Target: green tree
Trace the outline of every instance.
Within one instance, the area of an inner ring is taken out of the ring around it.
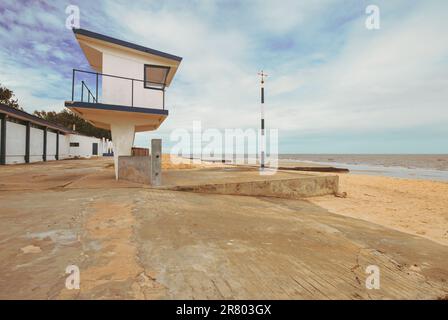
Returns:
[[[34,115],[51,122],[62,126],[68,129],[73,129],[73,125],[75,125],[75,130],[80,133],[89,136],[93,136],[99,138],[106,138],[111,139],[111,134],[109,130],[98,128],[94,126],[74,113],[66,109],[59,112],[53,111],[34,111]]]
[[[19,110],[24,110],[19,106],[18,101],[15,97],[13,91],[5,87],[0,84],[0,103],[4,104],[8,106]]]

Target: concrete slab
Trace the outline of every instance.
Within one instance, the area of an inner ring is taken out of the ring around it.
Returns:
[[[260,175],[257,168],[233,166],[225,166],[216,168],[186,169],[175,170],[163,168],[162,175],[163,184],[160,188],[178,191],[183,191],[254,196],[269,196],[285,198],[299,198],[309,196],[332,194],[337,191],[338,177],[330,174],[322,174],[300,173],[295,171],[279,170],[275,175]],[[90,188],[148,188],[153,187],[144,179],[145,174],[140,174],[134,170],[122,172],[122,175],[135,176],[130,180],[115,180],[112,158],[95,158],[87,160],[78,159],[74,160],[66,160],[2,167],[0,173],[0,191],[26,190]],[[146,163],[145,156],[142,161]],[[121,166],[127,168],[133,166]]]
[[[278,171],[272,175],[260,175],[257,168],[237,166],[239,167],[216,168],[212,168],[191,170],[167,171],[163,173],[164,185],[162,188],[177,191],[198,192],[203,193],[224,194],[254,196],[265,196],[294,199],[332,194],[338,193],[338,176],[332,175],[318,175],[298,173],[293,171]]]
[[[258,197],[248,197],[171,192],[164,191],[156,193],[151,191],[135,212],[138,221],[137,234],[141,246],[140,257],[143,264],[151,269],[154,277],[166,288],[165,296],[171,299],[416,299],[444,297],[448,286],[444,279],[448,278],[448,247],[417,237],[395,231],[370,223],[333,214],[306,201]],[[370,265],[379,266],[381,277],[380,290],[368,290],[365,285],[367,277],[366,268]],[[155,203],[163,203],[163,207],[154,210]]]
[[[184,192],[142,187],[130,183],[116,182],[110,160],[70,160],[23,166],[10,166],[0,169],[0,299],[209,299],[429,299],[446,298],[448,290],[448,247],[420,237],[400,232],[368,222],[334,214],[305,200],[294,200],[269,197],[250,197]],[[81,290],[67,290],[65,268],[73,263],[81,269]],[[365,287],[366,269],[370,264],[380,267],[381,285],[379,290],[369,290]],[[251,178],[252,173],[245,173],[236,182]],[[189,175],[177,175],[178,184],[183,182]],[[75,172],[75,180],[70,180],[69,172]],[[290,177],[290,172],[282,172],[281,177]],[[219,172],[208,171],[211,175],[220,176]],[[60,183],[70,183],[63,188]]]
[[[448,289],[448,247],[414,236],[402,233],[360,220],[335,215],[305,201],[281,199],[199,194],[164,190],[119,188],[94,190],[84,188],[76,189],[12,192],[0,192],[2,211],[0,218],[0,299],[35,299],[239,299],[433,299],[444,297]],[[66,290],[65,285],[65,267],[72,264],[78,265],[81,273],[81,290]],[[368,265],[377,265],[381,271],[381,290],[368,290],[365,286],[366,275],[365,270]],[[22,249],[30,246],[40,249],[30,252]]]
[[[68,188],[111,188],[134,187],[144,187],[144,185],[122,180],[116,182],[113,167],[113,159],[109,158],[94,158],[90,159],[79,159],[52,161],[29,164],[22,164],[0,167],[0,191],[50,190],[54,190]]]

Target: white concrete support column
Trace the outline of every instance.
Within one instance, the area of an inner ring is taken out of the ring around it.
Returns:
[[[130,156],[132,152],[132,148],[134,141],[135,131],[134,124],[125,123],[121,122],[116,122],[110,124],[113,143],[114,156],[114,160],[115,174],[116,180],[118,180],[118,156]]]
[[[102,138],[101,141],[101,155],[106,152],[106,140],[103,136]]]

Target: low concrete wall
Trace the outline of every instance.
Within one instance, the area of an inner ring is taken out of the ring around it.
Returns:
[[[282,198],[297,199],[307,197],[335,194],[338,192],[338,176],[312,176],[308,177],[274,180],[256,181],[215,184],[207,184],[188,186],[182,186],[170,187],[171,190],[218,194],[240,195],[253,196],[265,196]]]
[[[125,180],[138,183],[147,184],[151,184],[151,156],[118,156],[118,180]]]
[[[161,172],[161,139],[151,139],[151,155],[145,156],[131,155],[133,156],[118,156],[117,167],[117,179],[125,180],[138,183],[149,184],[155,186],[160,186],[162,181]]]

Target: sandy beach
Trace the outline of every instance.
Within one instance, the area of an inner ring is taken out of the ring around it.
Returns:
[[[347,192],[347,198],[337,198],[330,196],[312,198],[308,200],[334,213],[368,221],[404,232],[420,236],[448,246],[448,183],[425,180],[419,180],[374,176],[347,174],[339,174],[341,192]]]

